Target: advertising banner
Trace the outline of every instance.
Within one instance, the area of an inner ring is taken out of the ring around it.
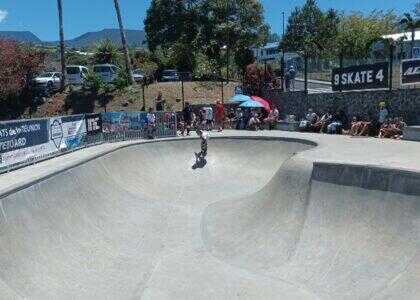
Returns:
[[[102,120],[102,129],[104,133],[118,133],[128,131],[145,131],[147,126],[147,113],[143,112],[110,112],[101,114]],[[176,118],[175,113],[167,112],[154,112],[156,118],[156,122],[155,124],[157,136],[163,137],[168,136],[176,136]]]
[[[387,88],[389,84],[389,62],[381,63],[362,65],[353,66],[347,67],[342,69],[340,74],[340,68],[333,69],[332,74],[332,87],[333,91],[340,91],[340,86],[343,91],[355,90],[378,89]]]
[[[408,60],[403,60],[401,66],[401,81],[402,85],[407,85],[411,84],[418,83],[420,82],[420,59],[412,59]]]
[[[83,143],[85,139],[86,133],[86,123],[84,115],[75,115],[73,116],[69,116],[54,118],[50,118],[50,144],[56,147],[56,149],[61,151],[74,149],[80,147]]]
[[[0,123],[0,168],[12,165],[26,161],[38,156],[49,154],[51,150],[49,146],[48,119],[39,119],[35,120],[29,120],[6,122]]]
[[[94,135],[102,132],[102,119],[101,114],[86,114],[85,117],[86,126],[86,130],[88,135]]]

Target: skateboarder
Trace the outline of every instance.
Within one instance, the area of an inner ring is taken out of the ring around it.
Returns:
[[[198,161],[201,160],[204,160],[207,155],[207,150],[209,135],[207,132],[203,132],[201,129],[197,128],[196,131],[197,135],[200,137],[201,143],[201,150],[199,153],[195,153],[197,162]]]

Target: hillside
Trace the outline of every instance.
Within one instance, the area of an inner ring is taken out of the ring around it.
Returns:
[[[103,112],[104,108],[100,105],[99,101],[100,95],[96,97],[79,90],[54,95],[52,98],[48,99],[33,112],[32,117],[44,117],[58,115],[97,112]],[[220,83],[210,82],[186,82],[184,87],[185,97],[185,101],[194,104],[212,104],[221,99],[221,88]],[[181,97],[181,84],[178,82],[168,82],[166,83],[156,83],[148,86],[145,90],[146,108],[153,106],[154,100],[160,90],[166,102],[166,110],[179,110],[182,108]],[[122,91],[116,91],[109,95],[107,107],[107,111],[139,111],[142,106],[142,90],[140,85],[134,85]],[[232,82],[224,87],[224,97],[225,101],[233,95],[236,83]],[[70,108],[66,111],[65,102],[72,103]]]
[[[66,46],[74,48],[80,48],[92,46],[99,43],[101,41],[107,39],[118,45],[121,45],[121,38],[119,29],[105,29],[100,31],[86,33],[78,37],[66,41]],[[136,47],[140,47],[144,45],[145,37],[145,33],[141,30],[125,30],[126,35],[129,46]],[[52,42],[49,44],[58,44],[58,42]]]
[[[29,43],[39,44],[43,42],[36,36],[36,35],[31,32],[27,31],[0,31],[0,39],[7,39],[14,40],[18,42]]]
[[[100,31],[90,32],[83,34],[73,39],[66,40],[66,46],[73,48],[81,48],[93,46],[97,44],[101,41],[107,39],[118,45],[121,45],[121,38],[119,29],[105,29]],[[59,41],[48,42],[40,40],[36,35],[31,32],[27,31],[0,31],[0,39],[9,39],[24,43],[43,44],[49,46],[53,46],[58,45]],[[140,47],[144,46],[145,39],[145,35],[144,31],[140,30],[125,30],[128,44],[132,47]]]

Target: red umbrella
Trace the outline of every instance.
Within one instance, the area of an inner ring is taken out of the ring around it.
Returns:
[[[271,111],[271,107],[269,101],[257,96],[251,96],[252,100],[257,102],[261,104],[266,111],[269,112]]]

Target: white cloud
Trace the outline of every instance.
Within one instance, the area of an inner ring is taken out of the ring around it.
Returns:
[[[5,10],[1,10],[0,8],[0,23],[4,20],[5,20],[8,14],[9,13]]]

